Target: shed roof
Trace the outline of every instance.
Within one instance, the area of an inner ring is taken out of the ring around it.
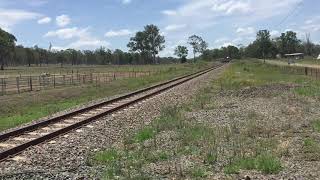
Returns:
[[[303,53],[294,53],[290,54],[285,54],[285,56],[300,56],[305,54]]]

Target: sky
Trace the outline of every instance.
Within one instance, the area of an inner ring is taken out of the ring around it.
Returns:
[[[305,33],[310,33],[312,42],[320,43],[320,1],[316,0],[96,0],[92,1],[82,0],[0,0],[0,27],[16,36],[18,44],[29,47],[36,45],[47,50],[51,42],[54,49],[62,49],[73,48],[81,50],[88,49],[92,50],[103,46],[112,50],[117,49],[127,51],[127,44],[129,40],[137,31],[141,31],[146,24],[154,24],[159,27],[166,40],[165,48],[159,56],[173,56],[174,48],[179,45],[187,45],[187,38],[194,34],[201,36],[209,44],[209,48],[216,48],[229,45],[247,45],[254,40],[258,30],[268,29],[273,37],[279,36],[280,33],[290,30],[297,32],[300,39],[305,40]]]

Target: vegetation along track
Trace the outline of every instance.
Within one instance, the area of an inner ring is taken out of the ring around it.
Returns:
[[[56,117],[17,129],[0,135],[0,161],[4,160],[17,154],[25,150],[30,147],[44,142],[66,133],[72,130],[74,130],[83,126],[102,117],[115,112],[119,110],[146,99],[193,79],[209,72],[221,66],[222,65],[215,65],[214,67],[195,73],[178,78],[140,90],[127,94],[117,98],[96,104],[95,105],[78,110]]]

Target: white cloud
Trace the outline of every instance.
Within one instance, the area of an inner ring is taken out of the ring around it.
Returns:
[[[39,25],[40,24],[47,24],[51,22],[51,18],[49,17],[45,17],[43,18],[42,18],[37,21]]]
[[[187,25],[185,24],[171,24],[173,25],[169,25],[165,27],[165,30],[168,31],[176,31],[181,29],[186,28]]]
[[[23,10],[15,9],[1,9],[0,7],[0,27],[8,31],[10,31],[13,26],[21,22],[31,20],[36,19],[42,16],[41,14],[33,12]]]
[[[110,43],[106,41],[97,39],[95,38],[80,38],[80,39],[74,42],[70,43],[67,47],[67,48],[82,49],[95,49],[102,46],[106,47],[110,46]]]
[[[230,15],[234,13],[245,13],[243,14],[250,12],[251,6],[249,2],[237,1],[225,1],[227,2],[218,3],[214,4],[211,9],[212,10],[216,12],[220,12],[224,13],[228,15]]]
[[[236,29],[236,33],[240,35],[251,35],[255,33],[256,32],[254,28],[252,27],[246,27],[244,28],[240,27]]]
[[[82,28],[74,27],[72,28],[67,28],[59,29],[54,31],[50,31],[45,34],[44,37],[57,37],[61,39],[71,39],[71,38],[87,36],[89,27],[85,28]]]
[[[301,26],[301,29],[307,32],[319,32],[320,30],[320,16],[313,16],[313,17],[305,21],[305,25]]]
[[[72,22],[71,21],[71,20],[69,16],[67,15],[63,15],[65,14],[58,16],[56,18],[56,24],[60,27],[64,27]]]
[[[162,14],[170,16],[177,15],[177,12],[172,10],[165,10],[161,12],[163,13]]]
[[[219,38],[214,41],[215,44],[218,44],[223,43],[230,40],[228,39],[230,38],[223,37],[221,38]]]
[[[127,36],[133,34],[133,32],[127,29],[122,29],[117,31],[111,30],[105,33],[105,37],[112,37]]]
[[[55,31],[50,31],[43,36],[46,37],[57,37],[57,38],[65,40],[70,39],[74,39],[74,41],[63,47],[64,46],[56,46],[56,49],[66,49],[70,48],[79,49],[93,49],[97,48],[101,46],[110,46],[110,43],[106,41],[93,36],[90,31],[90,27],[82,28],[75,27],[71,28],[67,28],[59,29]]]
[[[132,1],[133,0],[122,0],[122,4],[130,4]]]
[[[280,32],[276,30],[272,30],[270,33],[270,34],[272,38],[276,37],[280,35]]]

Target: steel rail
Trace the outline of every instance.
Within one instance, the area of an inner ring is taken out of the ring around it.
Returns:
[[[167,85],[171,83],[175,83],[160,89],[154,92],[152,92],[143,96],[120,105],[93,116],[71,125],[42,136],[6,150],[0,153],[0,162],[10,157],[20,153],[30,147],[39,144],[57,137],[64,134],[68,133],[69,131],[77,129],[100,118],[125,108],[131,105],[161,93],[167,90],[177,86],[209,72],[219,67],[218,65],[217,67],[210,68],[205,70],[187,75],[162,83],[133,92],[119,97],[84,108],[56,117],[31,125],[0,135],[0,142],[4,140],[24,134],[24,133],[39,129],[40,127],[44,127],[72,116],[91,110],[123,100],[159,87]],[[179,81],[176,83],[173,82]]]

